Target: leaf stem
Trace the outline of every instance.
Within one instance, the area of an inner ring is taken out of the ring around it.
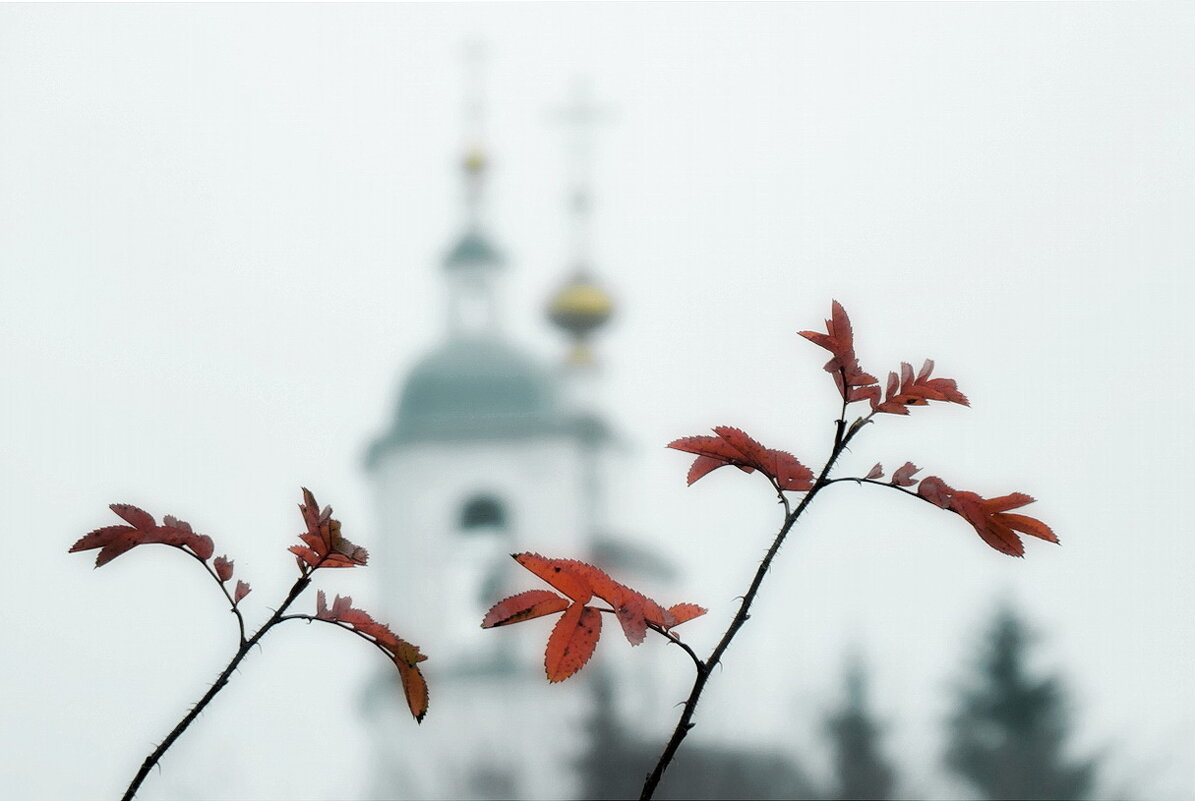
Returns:
[[[280,617],[277,622],[283,622],[291,620],[303,620],[309,622],[320,622],[330,624],[354,634],[373,645],[386,655],[387,659],[393,661],[394,655],[389,651],[375,638],[356,628],[351,624],[338,620],[330,620],[306,614],[293,614]]]
[[[693,661],[699,673],[704,668],[704,664],[692,648],[682,641],[676,634],[660,625],[648,621],[646,626],[667,639],[671,643],[678,646],[684,650]],[[617,614],[615,610],[611,608],[592,606],[590,608],[600,613]],[[305,616],[295,615],[286,619],[303,617]]]
[[[122,801],[129,801],[133,798],[149,772],[164,754],[202,712],[215,696],[227,684],[230,677],[254,645],[260,641],[267,631],[283,619],[285,611],[310,584],[309,572],[304,572],[292,587],[281,605],[253,636],[246,640],[242,634],[241,642],[235,654],[210,688],[196,704],[180,721],[155,750],[147,756],[122,797]],[[234,605],[234,610],[240,620],[240,614]]]
[[[649,627],[669,640],[669,642],[680,647],[687,653],[694,663],[696,668],[699,673],[705,669],[705,663],[699,658],[694,650],[680,639],[679,636],[668,630],[649,622]]]
[[[936,508],[942,508],[931,500],[912,490],[887,482],[859,477],[840,477],[823,482],[826,485],[842,482],[854,482],[858,484],[870,484],[895,490],[924,502],[928,503]]]
[[[242,647],[246,642],[246,633],[244,619],[238,607],[238,603],[229,592],[225,582],[221,580],[216,572],[208,562],[190,551],[180,547],[181,550],[195,558],[213,578],[230,604],[230,610],[236,616],[239,630],[239,642]]]

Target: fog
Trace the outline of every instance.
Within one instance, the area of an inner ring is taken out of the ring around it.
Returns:
[[[795,332],[820,328],[835,298],[851,312],[860,361],[875,375],[928,357],[971,398],[971,408],[937,405],[870,425],[840,464],[843,476],[908,461],[984,497],[1025,491],[1062,546],[1031,540],[1022,561],[993,552],[958,518],[876,487],[832,486],[808,509],[769,575],[751,618],[711,681],[690,745],[787,753],[816,780],[830,769],[822,732],[853,653],[862,659],[903,797],[957,797],[970,791],[942,769],[943,720],[994,611],[1008,601],[1039,634],[1035,667],[1062,677],[1070,694],[1075,754],[1101,755],[1098,798],[1195,798],[1195,557],[1185,503],[1192,484],[1192,257],[1195,11],[1178,4],[479,4],[0,5],[0,358],[5,384],[0,490],[10,517],[2,782],[32,799],[112,797],[224,666],[236,645],[235,622],[202,570],[166,548],[141,547],[95,572],[90,555],[65,552],[82,533],[117,522],[106,505],[121,501],[187,520],[237,562],[251,624],[265,619],[292,583],[301,485],[332,506],[352,541],[391,555],[365,452],[394,422],[405,377],[447,334],[445,257],[466,221],[463,149],[476,134],[487,150],[484,228],[503,252],[502,336],[547,370],[563,363],[568,343],[545,319],[545,302],[571,274],[570,143],[558,114],[581,78],[603,112],[589,139],[591,273],[614,299],[612,322],[594,335],[599,406],[617,438],[607,492],[608,523],[625,539],[665,555],[677,574],[640,587],[663,602],[695,601],[711,611],[677,630],[702,654],[719,639],[780,521],[776,500],[760,477],[724,469],[686,488],[689,459],[664,444],[730,424],[819,468],[832,441],[837,396],[821,351]],[[436,729],[438,631],[404,611],[405,593],[377,566],[319,576],[317,586],[386,613],[396,632],[425,648],[433,705],[423,726],[399,717],[366,726],[359,712],[385,661],[363,642],[322,625],[273,631],[143,785],[142,798],[383,797],[378,737],[413,764],[435,764],[447,733]],[[646,732],[662,746],[693,673],[685,655],[656,641],[632,650],[610,624],[589,667],[563,684],[547,685],[508,731],[518,753],[520,732],[588,696],[603,664],[657,687]],[[518,639],[536,663],[549,623]],[[469,71],[470,42],[483,43],[480,72]],[[481,117],[469,116],[471,86],[484,99]]]

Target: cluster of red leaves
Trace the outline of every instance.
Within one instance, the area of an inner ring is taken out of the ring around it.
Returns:
[[[427,684],[417,665],[428,658],[419,652],[419,647],[405,641],[392,632],[389,627],[377,621],[365,611],[352,607],[351,597],[337,595],[331,606],[327,605],[325,593],[319,589],[316,601],[316,619],[341,624],[370,640],[387,654],[397,667],[410,711],[417,721],[421,722],[427,711],[429,698]]]
[[[531,590],[506,598],[493,606],[482,620],[482,628],[503,626],[563,611],[549,638],[545,654],[545,669],[550,682],[563,681],[581,669],[591,657],[601,633],[601,608],[587,605],[595,597],[605,601],[616,616],[629,642],[633,645],[643,643],[648,627],[665,631],[705,613],[705,608],[684,602],[665,609],[646,596],[615,581],[603,571],[589,564],[575,560],[547,558],[535,553],[512,554],[516,561],[567,597],[545,590]]]
[[[306,545],[294,545],[289,550],[296,555],[301,570],[324,567],[347,568],[366,565],[368,558],[367,549],[355,545],[342,536],[340,521],[333,519],[331,506],[327,506],[321,511],[311,491],[303,487],[304,502],[299,507],[308,530],[299,537]]]
[[[803,465],[789,452],[766,448],[739,429],[730,427],[715,427],[714,431],[717,436],[700,435],[682,438],[669,443],[667,447],[698,455],[689,471],[687,480],[689,485],[717,468],[732,465],[748,473],[758,470],[769,478],[778,490],[793,491],[807,491],[813,487],[813,475],[811,470]]]
[[[832,374],[842,396],[848,402],[868,400],[874,413],[908,414],[907,406],[925,406],[931,400],[970,405],[964,393],[959,392],[955,380],[945,378],[930,378],[934,365],[928,358],[920,371],[915,374],[910,363],[902,363],[899,377],[894,371],[889,373],[886,390],[883,394],[876,378],[862,370],[855,354],[852,329],[849,318],[839,302],[833,301],[831,319],[826,321],[827,333],[803,331],[799,334],[831,352],[832,357],[823,368]]]
[[[161,525],[146,511],[128,504],[111,504],[109,508],[128,524],[107,526],[92,531],[81,538],[68,550],[72,553],[100,548],[95,567],[102,566],[135,547],[147,544],[163,544],[178,548],[207,564],[214,552],[214,545],[210,537],[196,533],[188,523],[169,515],[165,516]],[[213,561],[212,568],[222,584],[230,580],[233,574],[233,561],[222,555]],[[238,602],[250,592],[249,585],[239,580],[234,593],[234,603]]]
[[[1002,553],[1018,557],[1024,556],[1024,545],[1016,531],[1054,543],[1060,542],[1050,527],[1038,519],[1008,511],[1034,502],[1034,498],[1024,493],[1017,493],[986,499],[973,492],[953,489],[937,476],[928,476],[921,480],[916,492],[919,496],[939,507],[959,514],[973,527],[986,544]],[[907,462],[893,474],[889,483],[899,487],[911,487],[919,481],[912,476],[920,470],[912,462]],[[883,477],[883,467],[877,463],[865,477],[870,480],[877,480]]]
[[[832,304],[832,317],[826,321],[827,333],[804,331],[799,334],[832,353],[832,357],[823,368],[831,373],[844,399],[850,402],[876,396],[867,389],[878,381],[875,377],[863,371],[859,364],[854,350],[853,333],[849,318],[840,303],[835,300]],[[878,394],[878,386],[874,391]]]
[[[926,359],[920,371],[915,376],[910,364],[902,361],[900,378],[893,372],[889,373],[885,398],[882,403],[873,399],[872,406],[875,412],[908,415],[908,406],[927,406],[929,400],[951,402],[969,406],[969,402],[965,395],[958,391],[955,380],[944,378],[929,378],[935,364],[931,359]]]

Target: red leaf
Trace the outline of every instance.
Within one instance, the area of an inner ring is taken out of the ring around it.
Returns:
[[[928,476],[921,481],[917,491],[920,496],[942,508],[949,508],[949,499],[952,489],[941,479],[935,476]]]
[[[299,536],[307,546],[293,546],[288,549],[313,570],[321,567],[338,568],[348,568],[365,565],[369,559],[367,550],[355,545],[341,535],[341,522],[331,517],[332,511],[330,506],[320,510],[312,492],[302,487],[303,500],[299,507],[308,531]]]
[[[722,441],[732,454],[737,454],[739,460],[746,464],[751,465],[762,460],[767,451],[763,446],[740,429],[726,426],[720,426],[713,429],[718,438]]]
[[[883,477],[883,471],[882,464],[876,463],[864,478],[868,480],[875,480]]]
[[[136,529],[145,530],[150,529],[156,526],[156,522],[150,514],[139,508],[128,504],[111,504],[109,508],[120,517],[130,524]]]
[[[188,524],[169,516],[164,517],[164,525],[157,525],[152,515],[137,507],[126,504],[113,504],[109,507],[120,517],[131,524],[109,526],[94,530],[78,540],[69,550],[70,553],[100,548],[95,567],[100,567],[136,546],[147,544],[164,544],[187,550],[205,562],[211,556],[215,548],[209,537],[195,533]]]
[[[872,398],[878,396],[878,386],[873,389],[869,386],[876,383],[876,378],[862,370],[855,355],[852,330],[849,318],[841,304],[835,300],[832,304],[832,318],[826,321],[827,333],[801,331],[800,335],[831,352],[832,358],[823,368],[832,374],[842,396],[849,402]]]
[[[670,443],[667,447],[698,455],[687,476],[690,485],[713,470],[728,465],[737,467],[745,472],[758,470],[768,476],[781,491],[807,491],[813,487],[813,473],[788,452],[766,448],[739,429],[731,427],[717,427],[713,430],[717,436],[694,436],[678,439]]]
[[[713,470],[728,464],[728,462],[713,456],[698,456],[691,466],[687,476],[687,484],[690,486],[699,479]]]
[[[689,485],[715,468],[734,464],[747,472],[752,472],[755,468],[747,466],[743,453],[725,438],[700,435],[673,440],[666,447],[698,455],[698,460],[694,462],[689,475]]]
[[[96,560],[95,566],[100,567],[123,553],[140,544],[145,544],[144,533],[130,526],[116,525],[94,530],[80,539],[68,550],[72,553],[97,548],[101,548]]]
[[[813,474],[811,470],[800,463],[792,454],[777,450],[768,450],[759,461],[757,469],[775,479],[779,489],[789,491],[806,491],[811,489],[813,484]]]
[[[1003,512],[1024,506],[1034,502],[1035,498],[1023,493],[1014,493],[990,499],[984,500],[985,508],[990,512]]]
[[[896,486],[906,487],[911,486],[917,482],[911,477],[920,470],[911,462],[907,462],[892,475],[891,483]]]
[[[880,389],[878,385],[874,384],[870,385],[853,387],[848,391],[847,402],[868,401],[873,404],[879,400],[880,396]],[[836,379],[839,377],[835,374]]]
[[[922,481],[917,491],[920,496],[963,517],[986,543],[996,550],[1012,556],[1021,557],[1024,553],[1024,545],[1017,531],[1054,543],[1060,542],[1050,527],[1038,519],[1006,511],[1035,502],[1032,497],[1023,493],[1014,493],[989,499],[985,499],[974,492],[955,490],[936,476],[929,476]]]
[[[549,638],[545,658],[545,667],[548,680],[553,683],[565,680],[582,668],[592,655],[601,632],[601,615],[597,610],[574,602],[558,620]]]
[[[250,586],[245,582],[241,580],[238,580],[234,594],[234,603],[239,603],[243,598],[247,596],[251,590]]]
[[[1059,543],[1058,539],[1049,526],[1037,519],[1019,514],[1007,513],[1001,513],[1000,517],[1002,521],[1014,530],[1054,543]]]
[[[189,523],[177,519],[169,514],[163,518],[164,525],[158,529],[162,537],[161,542],[181,547],[185,546],[191,548],[204,562],[214,554],[214,546],[210,538],[204,535],[194,533]]]
[[[213,563],[214,569],[221,583],[225,583],[231,579],[234,569],[234,561],[228,560],[226,555],[215,558]]]
[[[428,708],[428,692],[426,682],[417,666],[419,662],[425,661],[427,657],[419,652],[419,648],[400,638],[392,631],[363,610],[352,607],[350,597],[337,595],[331,607],[327,606],[325,592],[318,590],[316,600],[316,618],[344,625],[371,640],[385,651],[391,658],[398,670],[410,711],[417,721],[421,722]]]
[[[955,380],[942,378],[929,379],[935,363],[928,358],[919,372],[915,376],[910,364],[902,362],[900,380],[894,372],[889,374],[885,401],[879,402],[878,394],[872,401],[872,409],[877,413],[908,414],[907,406],[920,406],[927,405],[929,401],[953,402],[963,405],[969,405],[968,398],[957,390]]]
[[[484,617],[481,628],[490,628],[520,622],[564,610],[569,606],[569,600],[547,590],[530,590],[507,598],[494,605]]]

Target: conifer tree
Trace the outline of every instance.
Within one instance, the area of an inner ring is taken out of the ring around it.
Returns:
[[[974,674],[960,687],[957,708],[949,721],[950,739],[946,755],[948,769],[974,786],[983,799],[1022,799],[1026,801],[1078,801],[1090,797],[1097,767],[1093,759],[1073,759],[1067,756],[1071,726],[1063,682],[1059,676],[1038,677],[1026,664],[1032,633],[1009,606],[998,608]]]
[[[831,741],[835,776],[830,797],[843,800],[868,799],[883,801],[892,797],[895,781],[895,771],[880,750],[883,726],[874,719],[868,702],[866,674],[859,658],[852,658],[848,664],[845,681],[846,689],[845,701],[841,709],[827,718],[826,729]]]

